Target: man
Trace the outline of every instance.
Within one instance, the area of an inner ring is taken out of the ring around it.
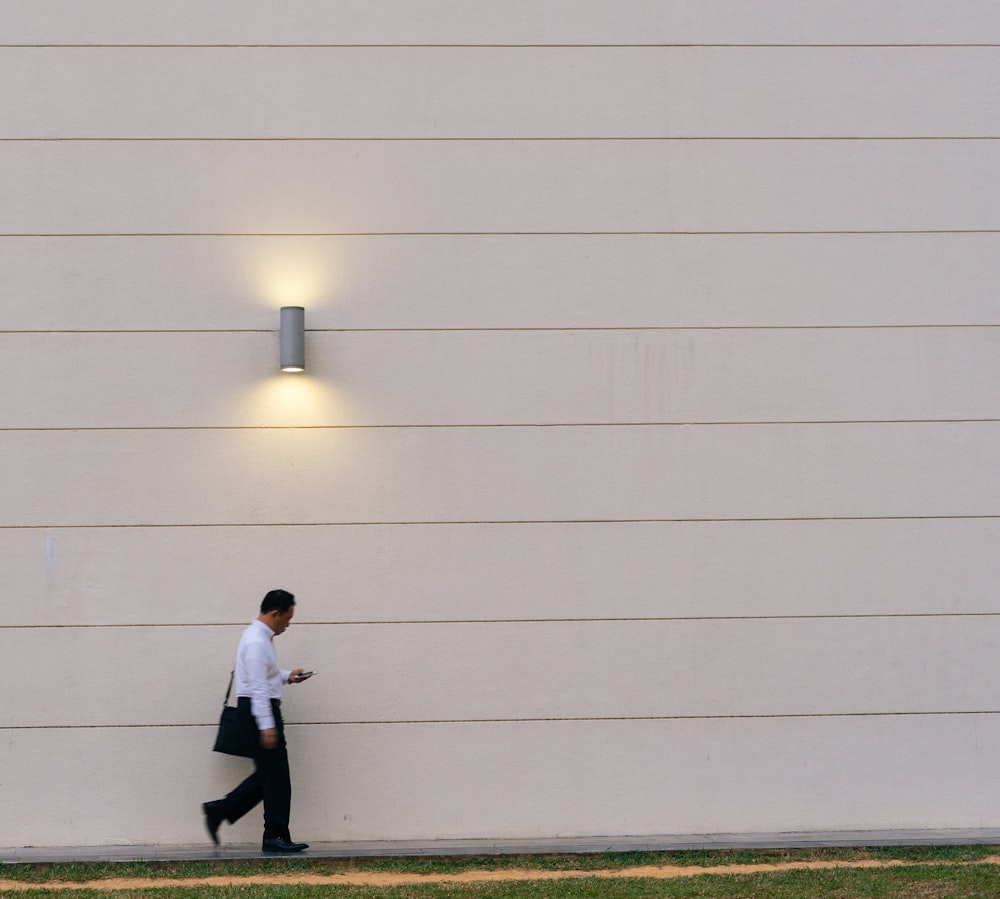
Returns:
[[[299,683],[311,676],[300,668],[288,671],[279,668],[272,640],[287,629],[294,614],[295,606],[294,596],[285,590],[272,590],[264,597],[258,617],[244,631],[237,649],[234,677],[240,721],[255,743],[254,759],[255,771],[223,799],[206,802],[203,806],[207,829],[214,843],[219,845],[218,830],[223,820],[234,823],[263,800],[264,808],[263,852],[299,852],[307,848],[309,844],[292,842],[289,829],[291,794],[290,774],[280,704],[283,683]]]

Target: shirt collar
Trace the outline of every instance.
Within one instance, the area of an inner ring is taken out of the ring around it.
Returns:
[[[258,619],[254,619],[251,623],[251,626],[256,625],[263,630],[266,634],[269,640],[273,639],[275,632],[267,625],[263,622]]]

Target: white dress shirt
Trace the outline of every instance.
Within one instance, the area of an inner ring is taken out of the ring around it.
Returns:
[[[289,682],[290,671],[279,668],[273,644],[274,632],[259,619],[255,619],[243,632],[237,650],[235,669],[235,684],[237,697],[250,697],[251,709],[260,731],[276,727],[270,699],[280,699],[282,695],[282,685]]]

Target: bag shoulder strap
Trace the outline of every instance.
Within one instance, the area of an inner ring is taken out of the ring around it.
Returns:
[[[234,680],[235,671],[233,670],[231,673],[229,684],[224,700],[223,705],[224,707],[228,706],[231,692]]]

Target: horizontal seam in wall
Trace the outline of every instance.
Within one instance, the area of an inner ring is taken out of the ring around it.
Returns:
[[[681,136],[596,136],[497,136],[493,137],[471,136],[358,136],[344,137],[318,136],[296,137],[254,136],[222,136],[204,137],[186,136],[152,137],[120,136],[0,137],[0,143],[457,143],[461,142],[474,143],[611,142],[857,142],[998,141],[1000,137],[993,135],[913,135],[891,136],[863,135],[776,136],[740,135],[706,136],[691,135]]]
[[[467,42],[437,43],[202,43],[67,43],[36,42],[32,43],[0,43],[0,50],[5,49],[223,49],[244,50],[267,49],[585,49],[695,49],[699,48],[726,49],[876,49],[994,48],[1000,47],[999,43],[965,42],[901,42],[875,43],[853,42],[840,43],[822,42],[653,42],[596,43],[572,42],[471,43]]]
[[[747,720],[776,719],[828,718],[885,717],[970,716],[1000,715],[1000,710],[946,711],[930,711],[896,712],[845,712],[706,715],[622,716],[581,716],[523,717],[476,719],[416,719],[385,721],[336,721],[290,722],[290,726],[325,726],[403,724],[526,723],[566,722],[704,720]],[[216,723],[202,726],[217,727]]]
[[[307,621],[296,621],[296,629],[305,627],[406,626],[540,624],[686,622],[780,621],[824,621],[890,619],[991,618],[1000,616],[1000,611],[990,612],[930,612],[894,613],[798,614],[690,616],[586,617],[564,618],[454,619]],[[0,632],[7,630],[49,630],[114,629],[185,629],[246,627],[246,621],[229,622],[55,624],[0,625]]]
[[[656,524],[740,524],[794,522],[859,522],[882,521],[971,521],[1000,519],[1000,513],[992,514],[915,515],[738,517],[720,518],[629,518],[607,519],[448,520],[354,521],[324,522],[282,522],[250,523],[226,522],[149,524],[0,524],[0,531],[13,530],[74,530],[236,528],[307,528],[374,527],[437,527],[573,525]]]
[[[983,228],[979,229],[855,229],[811,230],[659,230],[519,231],[411,231],[299,232],[17,232],[0,232],[0,239],[9,238],[64,238],[68,239],[87,238],[251,238],[334,237],[345,238],[394,237],[577,237],[600,236],[614,237],[659,236],[725,236],[803,236],[944,235],[1000,234],[1000,229]]]
[[[289,727],[411,725],[503,724],[515,723],[645,722],[664,721],[718,721],[808,719],[916,717],[964,717],[1000,715],[1000,710],[936,711],[907,711],[796,713],[639,716],[558,716],[532,717],[365,720],[284,722]],[[187,728],[218,728],[218,722],[206,723],[144,724],[26,725],[0,726],[0,731],[72,730],[125,730]]]
[[[46,426],[0,427],[0,433],[53,433],[169,431],[173,432],[230,431],[373,431],[396,430],[488,430],[632,428],[787,427],[854,425],[943,424],[990,424],[1000,422],[998,418],[948,418],[944,419],[840,419],[749,421],[672,421],[513,423],[406,424],[277,425],[185,426],[154,425],[142,426]]]
[[[970,323],[876,324],[837,325],[833,324],[801,325],[619,325],[599,326],[595,325],[463,327],[377,327],[305,328],[306,333],[366,334],[371,333],[387,334],[460,333],[556,333],[599,332],[782,331],[901,330],[984,329],[1000,329],[1000,323]],[[32,335],[169,334],[277,334],[277,328],[221,328],[64,328],[34,329],[0,328],[0,335]]]

